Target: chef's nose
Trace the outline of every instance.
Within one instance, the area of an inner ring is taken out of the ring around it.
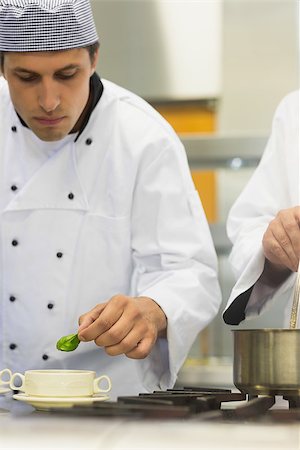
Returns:
[[[43,80],[39,88],[38,100],[41,107],[45,112],[49,113],[53,111],[59,106],[60,102],[60,96],[57,90],[57,87],[55,83],[47,80]]]

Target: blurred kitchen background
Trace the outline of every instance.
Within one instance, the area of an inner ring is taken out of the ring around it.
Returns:
[[[223,297],[223,304],[217,318],[199,335],[192,348],[190,354],[179,375],[178,384],[187,384],[231,386],[233,345],[231,327],[223,323],[222,314],[234,281],[228,262],[230,243],[226,237],[225,222],[230,207],[251,175],[261,156],[270,133],[272,116],[280,100],[289,92],[299,88],[299,0],[99,0],[91,0],[101,41],[98,71],[100,75],[129,89],[146,99],[172,124],[185,146],[193,177],[209,221],[219,260],[219,274]],[[276,304],[263,316],[239,325],[244,328],[281,327],[283,301]]]

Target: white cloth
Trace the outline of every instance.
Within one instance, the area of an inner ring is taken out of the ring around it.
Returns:
[[[1,251],[0,367],[20,371],[35,368],[86,368],[111,376],[113,387],[112,397],[172,386],[193,342],[199,332],[215,317],[220,305],[221,297],[217,276],[217,260],[205,215],[191,178],[184,149],[176,134],[165,120],[142,99],[104,79],[104,92],[86,127],[76,143],[69,137],[57,143],[42,142],[28,129],[22,127],[11,103],[5,82],[0,83],[0,203]],[[99,303],[107,300],[117,293],[151,297],[161,306],[168,318],[167,339],[159,339],[150,355],[143,360],[133,360],[124,356],[110,357],[93,343],[81,343],[76,351],[67,353],[57,351],[55,345],[58,338],[77,331],[78,317]],[[17,190],[11,191],[11,185],[17,185]],[[10,348],[11,343],[17,344],[15,350]],[[55,306],[51,309],[46,306],[50,303]],[[19,243],[15,246],[11,245],[13,240]],[[17,298],[12,303],[10,296]]]
[[[229,259],[237,282],[233,288],[224,313],[227,323],[235,323],[241,320],[242,312],[237,313],[238,307],[237,303],[243,299],[239,296],[253,286],[252,294],[244,312],[246,317],[260,314],[264,309],[288,290],[290,291],[289,299],[286,309],[286,316],[284,321],[286,325],[290,312],[295,274],[291,274],[285,282],[273,288],[267,287],[257,281],[262,273],[265,259],[262,246],[263,235],[270,221],[275,217],[279,210],[299,206],[299,155],[300,151],[299,142],[299,90],[287,95],[280,103],[274,115],[271,134],[261,160],[252,177],[230,210],[227,223],[227,232],[233,246]]]

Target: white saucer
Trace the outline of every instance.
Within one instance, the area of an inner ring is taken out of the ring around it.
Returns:
[[[54,407],[57,408],[62,408],[71,407],[77,404],[91,404],[95,402],[99,402],[104,401],[109,399],[109,397],[105,395],[97,395],[90,397],[47,397],[29,396],[23,393],[21,394],[17,394],[13,395],[14,400],[15,399],[29,404],[38,410],[47,410]]]
[[[13,392],[12,391],[9,387],[1,387],[0,385],[0,394],[4,394],[9,392]]]

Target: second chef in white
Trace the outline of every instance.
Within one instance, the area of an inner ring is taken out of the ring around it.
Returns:
[[[275,301],[287,300],[282,326],[288,326],[291,313],[291,307],[296,274],[298,268],[300,252],[300,194],[299,171],[300,166],[299,149],[299,90],[287,95],[280,103],[274,115],[272,131],[262,158],[252,177],[232,207],[228,219],[228,234],[233,244],[230,261],[236,277],[236,283],[233,288],[224,313],[225,322],[229,324],[237,324],[246,318],[259,315]]]

